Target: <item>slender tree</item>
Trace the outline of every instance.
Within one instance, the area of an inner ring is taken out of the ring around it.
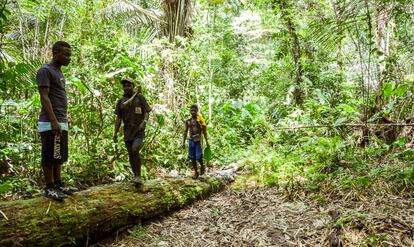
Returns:
[[[293,8],[291,2],[288,0],[273,0],[273,5],[274,9],[278,9],[280,11],[282,20],[286,27],[290,37],[290,41],[292,42],[292,46],[291,50],[295,65],[295,77],[294,75],[295,88],[293,93],[295,102],[298,105],[302,105],[304,98],[304,93],[301,87],[303,71],[303,68],[301,60],[301,48],[298,34],[296,30],[296,27],[294,23]]]

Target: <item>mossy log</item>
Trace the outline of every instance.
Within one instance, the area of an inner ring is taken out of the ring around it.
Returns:
[[[142,191],[138,192],[131,183],[119,183],[94,187],[77,193],[60,202],[41,197],[33,199],[5,202],[0,202],[0,246],[60,246],[83,245],[87,241],[92,241],[100,238],[123,227],[151,218],[161,215],[184,206],[199,198],[207,196],[209,193],[219,191],[224,185],[226,179],[216,176],[195,180],[188,178],[174,178],[151,180],[146,182]]]

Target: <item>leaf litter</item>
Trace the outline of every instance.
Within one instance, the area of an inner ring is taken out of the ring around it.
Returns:
[[[377,195],[365,196],[357,198],[350,193],[339,198],[331,197],[322,203],[303,193],[298,193],[293,197],[274,187],[259,187],[239,189],[233,189],[229,187],[223,191],[163,218],[157,219],[143,223],[139,237],[134,237],[131,231],[122,233],[119,237],[108,239],[94,245],[110,247],[151,246],[292,246],[414,246],[414,202],[406,197],[395,195]]]

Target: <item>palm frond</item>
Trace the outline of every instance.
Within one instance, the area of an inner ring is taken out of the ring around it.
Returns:
[[[143,26],[134,25],[136,24],[133,19],[128,21],[127,25],[127,29],[128,33],[135,37],[139,37],[139,43],[144,44],[149,43],[157,37],[157,36],[160,32],[160,28],[157,27]]]
[[[15,62],[15,59],[4,50],[2,49],[0,49],[0,63],[10,63]]]
[[[320,48],[326,51],[330,52],[337,48],[337,43],[345,37],[345,32],[349,31],[354,29],[356,25],[360,25],[364,20],[366,16],[365,7],[365,3],[361,0],[354,0],[350,1],[338,1],[337,6],[337,15],[322,20],[318,18],[311,22],[309,26],[311,30],[311,37]]]
[[[345,1],[341,0],[336,2],[337,6],[337,15],[323,20],[316,18],[310,25],[312,36],[311,38],[315,40],[315,43],[319,45],[323,49],[332,50],[330,49],[335,49],[337,43],[345,36],[345,32],[355,31],[355,27],[360,26],[362,31],[365,29],[367,14],[367,2],[363,0],[357,0]],[[403,1],[393,0],[386,3],[381,1],[369,1],[368,3],[371,10],[371,15],[375,9],[387,8],[390,13],[394,14],[402,12],[405,7],[409,6],[409,1]],[[382,20],[377,17],[376,21]],[[405,11],[409,12],[409,7]]]
[[[134,19],[134,22],[137,23],[150,26],[157,26],[163,22],[160,15],[157,11],[151,10],[146,9],[138,5],[125,0],[121,0],[109,6],[104,10],[104,14],[106,18],[113,19],[125,19],[127,20]]]

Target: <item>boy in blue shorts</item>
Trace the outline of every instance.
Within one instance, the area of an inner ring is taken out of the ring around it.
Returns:
[[[190,132],[189,145],[189,152],[188,157],[192,164],[194,170],[194,174],[193,178],[197,179],[199,175],[197,167],[197,160],[200,164],[200,175],[204,175],[205,171],[205,167],[203,163],[203,156],[201,144],[202,142],[202,135],[204,135],[207,147],[209,147],[206,128],[206,122],[198,112],[198,106],[194,104],[190,108],[191,118],[185,121],[185,130],[183,136],[183,141],[182,146],[185,150],[185,142],[187,137],[187,133]]]

